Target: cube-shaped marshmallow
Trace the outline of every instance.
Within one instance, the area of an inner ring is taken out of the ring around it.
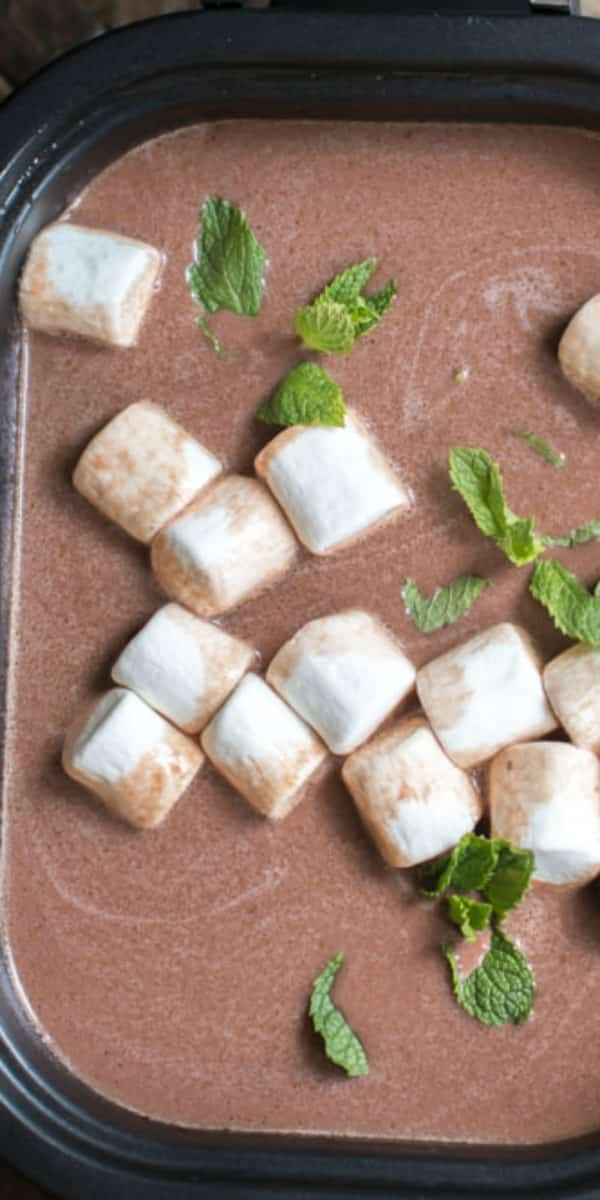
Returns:
[[[263,477],[288,517],[299,538],[313,554],[324,554],[358,537],[395,511],[407,510],[410,502],[409,494],[355,414],[348,410],[344,428],[294,426],[277,435],[258,455],[255,465],[258,474]]]
[[[36,237],[31,246],[20,283],[20,308],[25,323],[32,328],[51,334],[76,334],[112,345],[127,347],[134,344],[161,270],[162,258],[160,252],[150,245],[118,234],[65,222],[60,222],[49,226]]]
[[[255,479],[230,474],[219,482],[209,493],[192,504],[161,531],[152,544],[151,559],[156,578],[167,595],[179,601],[201,616],[211,616],[232,608],[270,584],[289,569],[297,553],[297,542],[289,526],[265,487]]]
[[[114,688],[77,718],[67,735],[63,750],[62,763],[67,774],[91,790],[113,811],[137,829],[153,828],[162,822],[189,784],[204,761],[199,745],[171,725],[134,693],[126,689]]]
[[[490,628],[424,666],[417,674],[417,690],[422,706],[446,752],[458,766],[472,767],[490,758],[500,749],[515,742],[540,737],[556,728],[557,721],[548,703],[542,683],[541,666],[537,652],[526,631],[515,625],[504,623]]]
[[[281,698],[257,675],[249,674],[244,677],[202,734],[202,746],[214,766],[251,805],[263,814],[273,819],[284,818],[298,804],[309,779],[327,756],[326,748],[313,732]]]
[[[600,403],[600,295],[595,295],[580,308],[571,319],[562,336],[559,346],[558,354],[561,367],[567,379],[597,407]]]
[[[73,477],[74,486],[97,508],[138,540],[148,544],[166,522],[182,509],[221,472],[221,463],[179,425],[160,407],[150,402],[142,401],[131,404],[110,421],[90,442],[79,459]]]
[[[397,642],[380,621],[365,611],[347,611],[309,622],[277,652],[268,669],[267,680],[276,690],[317,732],[335,754],[348,754],[369,737],[412,688],[415,680],[415,669]]]
[[[427,861],[452,848],[462,836],[473,829],[482,814],[482,805],[477,790],[467,774],[452,763],[444,753],[425,720],[417,717],[402,721],[350,756],[344,764],[342,771],[343,780],[351,794],[362,820],[384,859],[392,867],[407,867]]]
[[[492,762],[490,772],[491,835],[508,839],[516,846],[533,851],[536,863],[534,877],[549,884],[568,884],[583,883],[600,873],[600,765],[595,755],[587,750],[557,741],[514,745],[502,751]]]
[[[116,683],[131,689],[181,729],[190,734],[200,732],[227,697],[241,677],[257,660],[257,654],[253,647],[171,602],[158,610],[126,646],[112,669],[112,677]]]
[[[600,650],[585,644],[577,644],[561,654],[546,665],[543,675],[544,684],[551,704],[560,722],[573,742],[577,745],[600,753]]]

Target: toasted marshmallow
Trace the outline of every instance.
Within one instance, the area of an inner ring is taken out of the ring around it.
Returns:
[[[574,315],[563,334],[559,346],[559,359],[562,370],[568,380],[596,406],[600,405],[600,295],[596,295],[586,302]]]
[[[197,744],[167,722],[134,693],[125,689],[114,688],[76,720],[67,735],[61,759],[66,773],[95,793],[113,811],[134,827],[143,829],[155,827],[163,821],[189,784],[204,761],[201,751]]]
[[[255,462],[256,471],[265,480],[291,522],[299,538],[312,553],[321,555],[355,539],[393,512],[407,509],[410,502],[408,493],[356,416],[348,410],[344,428],[294,426],[279,434],[261,451]]]
[[[297,551],[296,539],[277,506],[263,485],[253,478],[229,475],[217,484],[208,495],[196,501],[164,528],[153,542],[151,552],[152,564],[157,580],[166,593],[202,616],[211,616],[236,606],[278,578],[290,568]]]
[[[443,752],[426,721],[417,717],[402,721],[350,756],[343,765],[342,777],[351,794],[362,820],[386,862],[393,867],[408,867],[428,860],[452,848],[464,834],[472,830],[482,815],[482,805],[478,794],[469,776],[453,764]]]
[[[551,705],[572,742],[600,754],[600,650],[585,644],[578,644],[565,651],[546,665],[543,675],[544,683]]]
[[[528,634],[516,625],[504,623],[492,627],[424,666],[417,674],[417,690],[422,706],[446,752],[461,767],[472,767],[489,759],[500,749],[515,742],[540,737],[556,728],[557,721],[549,706],[542,683],[539,658]]]
[[[260,677],[249,673],[241,681],[203,733],[202,746],[214,766],[251,805],[263,814],[273,819],[279,819],[288,815],[301,799],[305,785],[327,755],[326,749],[313,732]]]
[[[79,459],[72,479],[77,490],[103,513],[140,541],[148,544],[164,524],[184,507],[222,471],[219,461],[160,408],[151,402],[142,401],[130,405],[109,422],[90,442]]]
[[[137,635],[128,643],[113,667],[112,676],[115,682],[131,689],[150,705],[187,733],[196,733],[203,729],[243,675],[257,660],[257,653],[251,646],[192,614],[177,604],[167,604],[156,612]]]
[[[536,863],[534,877],[546,883],[557,884],[583,883],[600,873],[600,765],[595,755],[587,750],[556,741],[516,745],[502,751],[492,762],[490,772],[490,798],[492,835],[508,839],[516,846],[533,851]]]
[[[335,754],[348,754],[369,737],[412,688],[415,680],[415,669],[394,638],[378,620],[366,612],[347,611],[310,622],[279,650],[269,666],[266,679],[276,690],[319,734]]]
[[[76,334],[112,345],[128,347],[134,344],[160,272],[162,260],[160,252],[151,246],[136,240],[106,231],[84,227],[68,222],[59,222],[48,227],[35,238],[30,249],[20,284],[20,308],[25,323],[32,328],[51,334]]]

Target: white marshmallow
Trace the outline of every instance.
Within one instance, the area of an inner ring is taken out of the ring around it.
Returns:
[[[257,652],[250,646],[175,604],[167,604],[156,612],[142,629],[127,645],[113,667],[112,676],[115,682],[131,689],[181,729],[190,734],[199,732],[208,722],[243,675],[257,659]]]
[[[579,644],[572,647],[547,664],[543,674],[544,684],[551,704],[560,722],[573,742],[577,745],[600,753],[600,650],[585,644]]]
[[[207,496],[196,501],[162,530],[152,544],[151,559],[157,580],[166,593],[202,616],[211,616],[232,608],[264,588],[289,569],[297,553],[297,541],[277,506],[263,485],[253,478],[230,475],[218,483]]]
[[[564,374],[574,386],[579,390],[597,407],[600,403],[600,295],[596,295],[586,302],[574,315],[563,334],[559,346],[559,361]]]
[[[366,612],[347,611],[310,622],[279,650],[269,666],[266,679],[279,693],[317,732],[335,754],[348,754],[369,737],[388,715],[413,688],[416,673],[413,665],[381,622]]]
[[[490,773],[490,799],[492,835],[508,839],[516,846],[534,851],[536,863],[534,877],[546,883],[559,884],[583,883],[600,873],[600,764],[592,752],[563,743],[540,742],[531,744],[520,744],[504,750],[492,761]]]
[[[392,470],[356,415],[347,411],[345,427],[293,427],[277,435],[259,454],[255,463],[257,473],[263,477],[284,510],[300,539],[313,554],[324,554],[358,537],[394,511],[409,508],[409,494]]]
[[[148,544],[165,523],[183,508],[221,472],[221,464],[212,454],[196,441],[161,408],[150,402],[142,401],[130,405],[109,422],[90,442],[79,459],[73,478],[74,486],[97,508],[138,540]]]
[[[538,655],[527,633],[518,626],[504,623],[490,628],[423,667],[417,674],[417,690],[422,706],[446,752],[461,767],[471,767],[483,762],[511,743],[540,737],[556,728],[557,722],[548,704],[543,687]]]
[[[262,679],[249,673],[241,681],[203,733],[202,746],[212,763],[251,805],[270,818],[279,819],[288,815],[301,799],[305,784],[327,755],[326,749],[313,732]]]
[[[112,810],[133,826],[142,829],[155,827],[163,820],[187,787],[204,761],[198,745],[168,723],[131,691],[115,687],[91,708],[79,716],[68,733],[63,750],[62,763],[67,774],[94,792]]]
[[[106,231],[61,222],[49,226],[36,237],[31,246],[20,284],[20,306],[23,319],[30,327],[51,334],[63,333],[80,335],[116,346],[134,345],[160,271],[162,259],[158,250],[142,242]]]
[[[386,862],[393,867],[408,867],[428,860],[452,848],[464,834],[472,830],[482,815],[481,801],[471,779],[447,758],[432,733],[426,721],[421,718],[411,718],[401,722],[350,756],[343,765],[342,777],[355,803],[362,820]]]

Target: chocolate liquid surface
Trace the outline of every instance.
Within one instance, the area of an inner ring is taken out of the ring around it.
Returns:
[[[598,414],[563,381],[556,360],[557,339],[572,311],[600,288],[600,143],[590,135],[556,129],[249,122],[191,128],[138,147],[94,180],[74,210],[74,219],[147,240],[166,252],[166,272],[135,350],[109,350],[73,340],[31,336],[20,594],[6,832],[5,917],[16,970],[36,1020],[71,1068],[105,1095],[151,1116],[192,1126],[482,1142],[543,1142],[592,1131],[600,1121],[600,899],[596,886],[570,892],[537,887],[507,925],[531,960],[539,987],[534,1015],[523,1028],[483,1029],[454,1004],[440,945],[451,933],[441,913],[417,897],[413,874],[386,869],[361,827],[334,762],[293,814],[280,824],[265,822],[207,765],[161,829],[144,835],[126,828],[63,774],[58,761],[65,729],[79,706],[108,686],[110,666],[128,639],[162,602],[144,550],[76,495],[69,479],[78,454],[96,430],[134,399],[153,399],[235,470],[245,472],[272,432],[252,419],[260,402],[299,357],[292,316],[338,269],[372,254],[381,261],[375,283],[397,278],[399,298],[376,332],[326,364],[414,491],[412,512],[329,559],[305,556],[283,582],[222,620],[223,627],[254,642],[265,662],[308,619],[356,605],[379,614],[419,664],[499,620],[516,620],[537,636],[547,657],[566,644],[527,593],[529,570],[516,570],[478,533],[448,481],[446,462],[450,444],[482,445],[502,463],[510,506],[555,534],[600,515]],[[204,195],[216,192],[243,205],[270,259],[262,313],[255,321],[220,313],[211,322],[227,350],[218,357],[194,324],[196,310],[182,281]],[[326,1062],[305,1015],[310,982],[327,959],[343,947],[347,957],[334,994],[369,1051],[371,1075],[351,1082]],[[409,574],[427,591],[467,570],[489,576],[494,583],[460,624],[426,638],[417,633],[404,611],[399,589]],[[566,453],[566,468],[556,472],[510,435],[513,428],[534,430]],[[595,544],[561,556],[588,583],[600,576],[600,548]]]

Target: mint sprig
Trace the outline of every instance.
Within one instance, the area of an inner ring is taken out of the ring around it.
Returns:
[[[513,436],[525,441],[530,447],[535,452],[549,464],[556,468],[560,468],[564,467],[565,461],[565,455],[557,451],[547,442],[541,437],[534,433],[521,430],[512,430]]]
[[[490,947],[479,966],[465,978],[461,976],[455,952],[451,946],[444,946],[443,951],[450,965],[454,992],[458,1002],[465,1011],[484,1025],[497,1026],[510,1023],[518,1025],[524,1022],[532,1011],[535,994],[535,982],[532,970],[524,955],[500,928],[494,927],[492,931]]]
[[[457,578],[448,585],[436,589],[430,597],[425,596],[413,579],[408,578],[402,590],[402,595],[408,613],[421,633],[426,634],[454,623],[470,609],[481,592],[492,581],[476,576],[466,575]]]
[[[600,519],[595,519],[587,523],[570,531],[568,534],[561,536],[541,535],[541,539],[545,547],[550,548],[574,548],[578,546],[594,540],[600,540]]]
[[[422,868],[420,877],[428,882],[420,893],[426,898],[435,899],[449,888],[457,892],[479,892],[486,901],[490,903],[497,917],[501,920],[520,903],[529,888],[535,865],[534,855],[531,851],[518,848],[503,838],[488,838],[483,835],[469,833],[464,835],[451,852],[435,862]]]
[[[330,994],[333,983],[345,956],[340,952],[337,956],[329,961],[314,981],[309,1006],[309,1013],[316,1033],[323,1038],[325,1052],[330,1061],[345,1070],[348,1075],[353,1077],[367,1075],[369,1070],[367,1055],[362,1044],[332,1000]]]
[[[357,339],[371,331],[379,322],[391,305],[396,295],[396,285],[392,280],[377,293],[365,295],[364,290],[376,266],[376,259],[370,258],[348,268],[336,276],[315,299],[311,304],[297,309],[295,316],[295,330],[307,348],[320,352],[346,354],[352,349]]]
[[[450,450],[449,461],[450,475],[454,488],[461,496],[479,529],[487,536],[492,538],[513,564],[521,566],[537,558],[545,548],[541,539],[535,532],[533,518],[522,518],[513,513],[506,502],[500,468],[485,450],[477,448],[457,447]]]
[[[546,560],[536,565],[530,587],[531,594],[546,608],[558,629],[563,633],[575,640],[585,642],[596,648],[600,647],[600,596],[591,593],[558,560]]]
[[[484,931],[488,926],[493,912],[492,905],[484,901],[480,901],[470,897],[453,893],[448,898],[448,916],[453,923],[458,926],[463,937],[470,942],[476,941],[477,934]]]
[[[187,268],[186,278],[191,294],[203,311],[197,322],[218,351],[221,347],[206,320],[206,315],[225,309],[239,315],[254,316],[259,312],[263,296],[266,256],[241,209],[231,202],[212,194],[204,202],[200,213],[201,228],[196,244],[196,261]]]
[[[297,365],[280,384],[271,398],[261,405],[257,413],[257,419],[267,423],[287,426],[298,425],[344,426],[346,412],[341,389],[326,371],[313,362],[304,362]]]

